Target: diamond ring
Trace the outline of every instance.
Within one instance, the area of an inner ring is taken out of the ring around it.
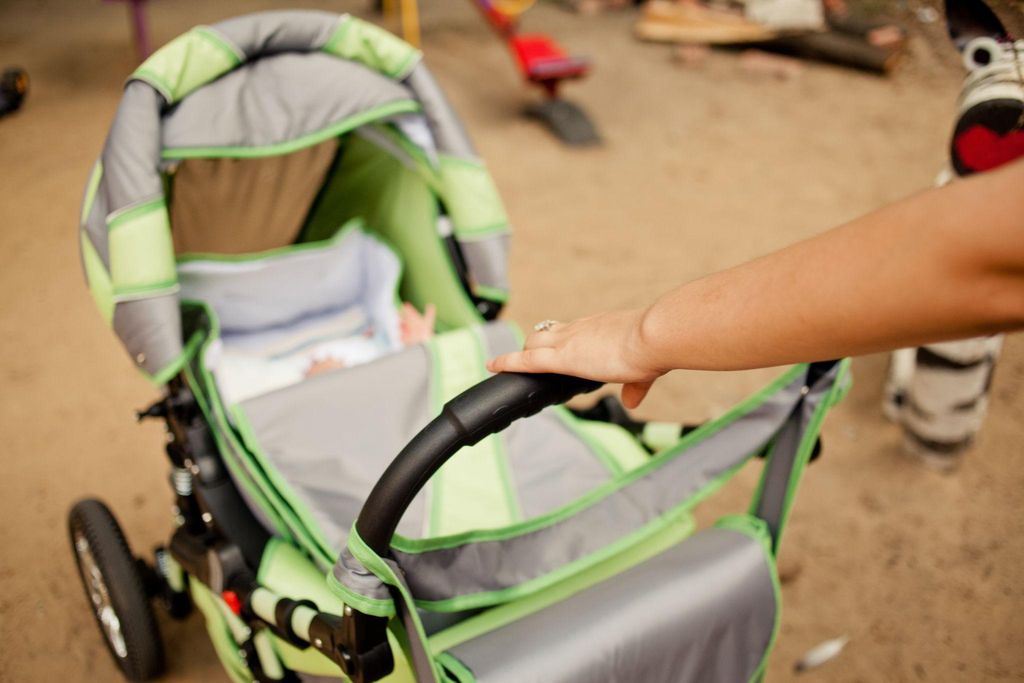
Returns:
[[[559,321],[550,319],[547,319],[537,323],[533,327],[534,330],[540,332],[547,331],[551,330],[553,326],[559,324]]]

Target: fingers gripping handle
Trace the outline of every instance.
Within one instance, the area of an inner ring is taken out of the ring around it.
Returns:
[[[546,407],[564,403],[578,394],[590,392],[600,387],[602,383],[570,376],[551,374],[500,373],[460,394],[445,405],[442,414],[462,436],[464,445],[473,445],[489,435],[500,432],[509,426],[513,421],[536,414]]]
[[[391,539],[403,514],[416,495],[436,471],[462,447],[475,444],[490,435],[502,431],[516,420],[536,414],[546,407],[563,403],[577,395],[595,390],[601,386],[600,382],[562,375],[549,374],[500,373],[472,387],[448,402],[439,416],[432,421],[407,444],[383,474],[368,497],[356,521],[356,527],[362,540],[379,555],[387,554]]]

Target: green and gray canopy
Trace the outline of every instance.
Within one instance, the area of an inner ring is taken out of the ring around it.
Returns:
[[[506,295],[507,218],[491,178],[417,50],[384,31],[355,18],[317,11],[259,13],[193,29],[164,46],[138,68],[129,80],[101,156],[90,178],[81,217],[81,249],[88,283],[98,307],[138,365],[157,382],[167,381],[184,364],[176,263],[189,253],[244,254],[329,238],[348,219],[358,216],[405,252],[424,251],[422,263],[405,273],[405,282],[418,293],[402,297],[435,301],[443,326],[463,325],[479,318],[464,292],[440,291],[430,268],[452,267],[442,245],[452,237],[467,270],[462,283],[476,300],[502,302]]]

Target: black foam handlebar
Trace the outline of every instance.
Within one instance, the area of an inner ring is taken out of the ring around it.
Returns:
[[[475,444],[484,438],[507,428],[513,421],[536,414],[546,407],[566,402],[576,395],[593,391],[601,386],[600,382],[563,375],[545,374],[500,373],[474,386],[449,401],[440,414],[418,433],[402,450],[379,479],[363,506],[356,521],[356,528],[365,543],[380,555],[388,554],[391,539],[403,514],[416,495],[436,471],[462,447]]]

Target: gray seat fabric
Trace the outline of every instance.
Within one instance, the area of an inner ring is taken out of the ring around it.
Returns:
[[[367,494],[402,447],[435,415],[438,409],[429,399],[435,392],[430,347],[418,344],[366,364],[324,373],[294,385],[243,401],[239,408],[250,428],[242,435],[250,450],[261,454],[310,514],[334,554],[340,551]],[[525,513],[536,517],[559,508],[612,479],[613,473],[587,442],[578,436],[552,408],[514,425],[500,436],[518,504]],[[430,493],[426,488],[413,502],[399,526],[398,533],[411,538],[422,537],[430,509],[427,504]],[[488,356],[518,348],[517,336],[504,322],[486,324],[480,332]],[[532,469],[540,469],[544,477],[525,476]]]
[[[673,682],[730,683],[748,681],[757,671],[772,639],[778,607],[769,563],[763,541],[733,529],[713,528],[702,532],[642,564],[545,609],[453,648],[448,652],[462,662],[480,683],[520,683],[527,680],[549,683]]]

